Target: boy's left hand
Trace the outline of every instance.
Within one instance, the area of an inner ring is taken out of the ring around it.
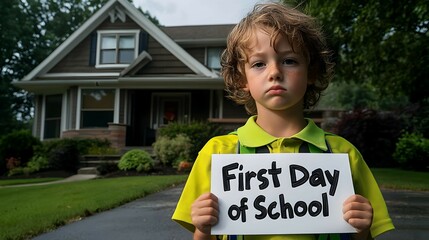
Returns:
[[[368,231],[372,223],[373,215],[373,209],[370,202],[367,199],[360,195],[353,195],[344,202],[343,207],[343,216],[346,221],[357,230],[358,233],[362,233]]]

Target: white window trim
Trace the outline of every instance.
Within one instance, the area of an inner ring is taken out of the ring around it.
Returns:
[[[45,139],[45,135],[44,131],[45,127],[45,120],[46,104],[46,95],[43,95],[42,104],[41,117],[41,121],[40,136],[42,137],[40,137],[42,141]]]
[[[77,103],[76,122],[76,130],[80,130],[81,128],[81,102],[82,90],[87,89],[96,89],[98,88],[89,87],[83,87],[85,88],[79,87],[77,97]],[[105,88],[99,88],[100,89],[115,89],[115,94],[113,118],[113,123],[119,124],[119,116],[120,98],[119,100],[120,94],[120,89],[118,88],[111,88],[107,87]]]
[[[134,59],[136,59],[138,55],[138,50],[140,39],[139,41],[139,36],[140,30],[100,30],[98,31],[97,32],[97,42],[96,59],[96,63],[95,68],[111,68],[126,67],[130,65],[128,64],[100,64],[101,36],[107,34],[134,34],[135,36],[135,44],[134,48],[135,50],[134,55]]]
[[[64,137],[63,136],[63,132],[67,129],[67,116],[68,110],[67,112],[68,100],[68,94],[66,91],[63,95],[62,93],[62,109],[61,116],[60,133],[60,138]]]
[[[114,108],[113,119],[113,123],[118,124],[119,122],[120,103],[120,89],[116,88],[115,91]]]
[[[82,90],[83,89],[79,87],[78,91],[77,92],[77,104],[76,109],[77,107],[76,112],[76,130],[80,130],[80,127],[81,123],[80,125],[81,111],[81,99],[82,93],[81,95]]]

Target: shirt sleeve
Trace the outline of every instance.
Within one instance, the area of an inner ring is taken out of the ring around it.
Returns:
[[[333,142],[342,141],[342,144],[336,144],[340,152],[348,152],[355,193],[361,195],[369,200],[373,209],[373,221],[370,228],[371,236],[374,238],[387,231],[395,229],[393,223],[389,215],[387,207],[384,198],[376,181],[370,169],[367,165],[359,151],[350,143],[341,138],[333,141]],[[339,138],[338,136],[333,138]]]
[[[195,228],[192,223],[191,214],[191,206],[193,203],[201,194],[210,192],[211,183],[211,157],[213,153],[234,153],[235,151],[237,139],[235,135],[228,135],[224,136],[216,137],[208,141],[204,147],[201,150],[193,166],[183,190],[172,217],[172,220],[178,223],[187,229],[193,232]]]

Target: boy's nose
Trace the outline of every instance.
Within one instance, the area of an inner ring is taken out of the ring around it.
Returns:
[[[283,76],[281,72],[280,66],[277,65],[279,64],[272,64],[270,67],[270,73],[269,71],[270,76],[270,80],[273,81],[282,81]]]

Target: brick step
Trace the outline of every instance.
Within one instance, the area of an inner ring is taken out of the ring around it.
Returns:
[[[82,168],[91,167],[95,167],[95,168],[101,165],[101,164],[108,163],[116,164],[119,162],[121,155],[85,155],[81,161],[80,162],[80,167]]]

